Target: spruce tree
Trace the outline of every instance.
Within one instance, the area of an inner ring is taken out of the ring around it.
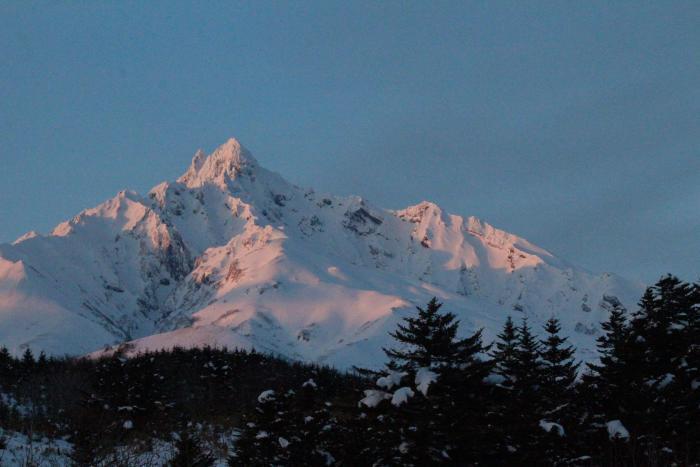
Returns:
[[[258,404],[253,412],[244,417],[242,430],[236,445],[234,455],[229,458],[229,466],[256,466],[279,465],[302,466],[325,466],[336,457],[340,450],[340,426],[329,411],[329,405],[318,398],[317,386],[313,380],[306,380],[300,388],[282,393],[269,390],[259,394]]]
[[[503,378],[502,387],[512,388],[514,384],[517,356],[518,332],[511,316],[508,316],[501,332],[497,337],[498,339],[495,344],[495,350],[492,354],[495,364],[495,373]]]
[[[628,389],[628,374],[629,368],[628,351],[629,329],[626,316],[626,309],[620,304],[616,304],[611,311],[607,320],[601,324],[604,334],[597,338],[597,347],[599,355],[599,363],[587,363],[590,372],[584,376],[584,382],[593,388],[592,392],[596,394],[595,407],[591,409],[597,416],[595,423],[600,424],[604,422],[603,418],[607,417],[608,420],[623,419],[625,410],[622,406],[627,399],[625,393]]]
[[[514,458],[513,453],[517,450],[515,434],[518,426],[518,413],[520,409],[514,399],[514,388],[516,376],[518,341],[518,330],[513,321],[511,316],[508,316],[501,332],[498,336],[492,356],[495,364],[494,373],[502,379],[497,387],[503,389],[494,393],[497,401],[494,426],[498,429],[497,438],[501,440],[498,450],[505,460],[510,460]]]
[[[542,369],[542,385],[540,393],[541,401],[541,415],[540,427],[547,431],[543,438],[544,451],[541,455],[553,464],[561,463],[573,457],[574,449],[571,439],[578,431],[576,412],[573,406],[575,398],[575,385],[579,364],[574,361],[575,348],[566,344],[568,338],[560,336],[561,327],[558,319],[552,317],[546,322],[544,329],[546,336],[540,341],[541,347],[540,354]]]
[[[460,343],[456,338],[459,323],[453,313],[440,313],[441,305],[434,296],[429,302],[426,308],[417,307],[418,313],[416,317],[404,317],[405,324],[399,323],[396,331],[388,333],[405,348],[383,349],[385,353],[390,359],[390,366],[397,369],[414,371],[419,368],[453,364],[460,352]]]
[[[108,357],[104,357],[94,362],[94,384],[83,394],[80,402],[81,408],[78,419],[71,438],[74,445],[73,460],[77,465],[92,465],[109,455],[109,447],[114,444],[123,440],[134,427],[137,414],[131,397],[132,391],[131,381],[125,367],[127,362],[121,355],[115,355]]]
[[[400,460],[399,448],[403,438],[402,428],[397,421],[397,413],[391,405],[384,403],[369,407],[360,402],[352,417],[344,421],[344,437],[336,445],[340,454],[341,465],[359,466],[370,465],[396,465]]]
[[[290,415],[288,419],[289,438],[288,453],[288,461],[291,465],[324,466],[336,458],[341,450],[339,446],[344,435],[344,431],[331,411],[333,404],[322,398],[317,384],[313,379],[309,379],[296,389],[291,401]]]
[[[518,330],[518,334],[515,365],[515,377],[514,388],[521,398],[523,398],[522,402],[537,404],[537,399],[536,394],[542,384],[542,365],[540,357],[540,352],[541,344],[532,332],[528,322],[527,317],[524,317]]]
[[[500,385],[503,390],[499,398],[496,424],[500,429],[502,442],[500,448],[502,458],[511,463],[531,463],[537,459],[540,439],[544,437],[539,424],[543,410],[539,392],[543,383],[543,367],[539,356],[540,344],[533,334],[525,316],[517,329],[509,316],[496,344],[496,350],[493,355],[496,362],[496,373],[502,377],[503,381]]]
[[[257,399],[258,403],[254,411],[246,415],[243,419],[243,424],[240,435],[236,443],[234,454],[229,459],[229,465],[242,467],[248,466],[284,465],[287,458],[286,450],[290,436],[288,429],[289,405],[290,394],[277,392],[272,390],[266,390],[259,395]]]
[[[177,442],[175,444],[176,454],[169,462],[169,467],[209,467],[213,465],[215,460],[211,454],[206,452],[202,448],[200,438],[195,434],[191,434],[188,429],[180,432]]]
[[[683,428],[685,435],[680,437],[685,440],[685,447],[686,459],[690,465],[690,459],[698,459],[700,455],[700,426],[697,422],[700,417],[700,283],[693,285],[689,297],[689,302],[686,314],[686,325],[684,335],[684,344],[687,349],[683,361],[684,376],[679,381],[679,386],[685,390],[679,401],[678,410],[681,415],[679,423]]]
[[[696,456],[700,447],[700,431],[697,426],[697,420],[700,415],[700,399],[697,394],[700,383],[697,379],[698,369],[697,353],[700,340],[698,333],[698,314],[700,310],[700,297],[697,286],[684,282],[670,275],[661,279],[653,288],[662,312],[670,324],[664,334],[660,335],[660,340],[657,346],[662,347],[666,354],[661,353],[657,358],[646,358],[652,368],[655,366],[660,370],[652,371],[656,393],[655,408],[652,412],[652,416],[665,419],[666,429],[662,436],[666,439],[660,449],[668,454],[673,451],[668,461],[687,462],[690,457]]]
[[[459,324],[454,314],[441,312],[441,304],[433,297],[425,309],[418,307],[418,316],[405,318],[396,331],[390,334],[399,344],[398,348],[384,350],[389,360],[386,371],[380,374],[376,384],[382,388],[369,390],[372,395],[383,394],[386,402],[380,403],[379,410],[366,410],[381,426],[389,420],[396,428],[398,446],[393,447],[392,461],[408,465],[420,465],[455,462],[458,458],[474,460],[473,451],[486,431],[472,429],[479,419],[483,419],[488,409],[483,402],[484,388],[483,380],[491,372],[491,363],[484,359],[488,349],[482,345],[481,330],[464,340],[457,337]],[[474,420],[471,426],[456,422],[467,418]],[[399,402],[401,394],[407,396],[406,402]]]
[[[7,348],[8,347],[2,346],[0,349],[0,388],[5,389],[9,387],[9,382],[12,377],[13,372],[14,368],[14,359]]]
[[[21,364],[22,370],[25,374],[29,374],[34,370],[36,362],[33,353],[30,348],[27,348],[23,354],[21,360]]]
[[[630,339],[635,366],[632,373],[633,386],[639,394],[635,396],[637,416],[633,427],[645,434],[642,442],[648,455],[661,457],[676,448],[671,440],[684,434],[678,432],[678,424],[683,417],[676,406],[676,401],[680,396],[677,383],[684,378],[685,366],[684,357],[687,351],[684,345],[683,333],[691,287],[677,278],[669,275],[663,278],[647,290],[641,301],[639,310],[633,314]]]
[[[574,358],[575,350],[573,346],[566,344],[568,338],[560,336],[561,326],[558,319],[552,317],[546,323],[544,328],[546,336],[540,343],[541,347],[540,354],[542,369],[542,403],[545,414],[551,418],[559,416],[571,402],[578,369],[580,364],[575,362]]]
[[[527,464],[539,459],[539,443],[544,434],[539,424],[543,411],[540,394],[543,382],[543,368],[540,357],[540,343],[532,332],[528,322],[527,317],[523,317],[518,333],[512,401],[519,406],[516,418],[517,422],[515,434],[520,459]]]
[[[460,351],[454,365],[442,370],[436,386],[436,392],[444,394],[442,407],[443,415],[438,419],[445,424],[441,428],[448,435],[449,442],[446,451],[451,461],[459,465],[482,463],[490,463],[499,451],[499,441],[496,437],[497,431],[490,428],[497,421],[493,399],[493,388],[485,382],[494,369],[494,362],[486,358],[491,346],[483,346],[482,331],[480,330],[460,342]],[[464,423],[464,420],[471,420],[471,423]]]
[[[677,453],[681,451],[690,452],[696,444],[690,436],[696,423],[689,420],[688,415],[695,416],[693,401],[687,397],[691,386],[688,361],[689,350],[693,348],[688,339],[689,317],[693,314],[694,287],[670,275],[647,288],[628,324],[623,326],[619,311],[611,314],[609,321],[603,325],[606,335],[598,342],[601,353],[601,364],[589,365],[594,374],[586,379],[599,389],[600,399],[603,403],[603,423],[612,420],[620,420],[631,434],[630,446],[637,447],[629,450],[630,462],[642,462],[650,459],[657,463],[670,463],[684,460]]]

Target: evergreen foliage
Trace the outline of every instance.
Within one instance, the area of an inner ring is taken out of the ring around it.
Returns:
[[[542,456],[554,464],[562,463],[571,458],[575,451],[570,440],[579,429],[576,411],[574,405],[576,397],[575,384],[580,363],[574,361],[575,348],[567,343],[567,338],[560,336],[561,327],[559,321],[552,316],[544,326],[545,338],[540,341],[541,346],[540,353],[542,369],[540,397],[541,418],[539,423],[545,426],[551,426],[541,441]]]
[[[210,454],[205,452],[202,448],[200,438],[195,434],[190,434],[190,431],[185,430],[179,434],[178,439],[175,445],[176,451],[176,455],[170,460],[169,467],[209,467],[213,465],[215,460]]]
[[[418,316],[404,318],[405,323],[399,323],[396,331],[389,334],[404,348],[384,349],[385,354],[390,358],[389,368],[414,371],[418,368],[425,367],[453,365],[461,350],[461,342],[456,337],[459,324],[454,314],[439,312],[442,305],[433,297],[425,308],[418,307]]]
[[[295,363],[254,352],[209,348],[165,351],[126,357],[122,352],[97,359],[55,359],[40,353],[38,358],[27,348],[18,359],[0,347],[0,429],[57,438],[66,437],[73,445],[74,465],[131,465],[119,453],[148,450],[155,440],[171,440],[178,433],[169,465],[208,466],[227,457],[230,465],[260,466],[391,465],[696,465],[700,458],[700,288],[668,275],[647,290],[632,313],[613,300],[597,341],[599,359],[580,369],[558,319],[552,317],[539,333],[531,328],[525,316],[517,327],[509,317],[493,346],[484,345],[481,331],[462,338],[457,319],[435,299],[403,321],[393,334],[397,346],[385,350],[387,361],[383,370],[342,373],[329,368]],[[211,441],[234,430],[240,433],[232,451]]]
[[[257,399],[258,403],[254,410],[244,418],[240,435],[237,441],[235,452],[229,459],[229,466],[266,466],[270,465],[311,466],[323,466],[335,459],[332,453],[341,441],[337,436],[339,428],[329,409],[331,403],[319,403],[317,385],[313,379],[308,379],[297,391],[289,390],[281,394],[268,390],[261,392]]]
[[[451,464],[455,462],[474,462],[483,448],[488,445],[484,430],[480,428],[487,417],[484,395],[489,393],[484,380],[492,371],[492,363],[485,358],[489,349],[482,344],[481,330],[466,338],[457,338],[459,323],[453,313],[439,311],[442,305],[434,297],[425,308],[418,307],[417,317],[406,317],[392,335],[400,347],[384,350],[389,360],[385,372],[376,373],[378,389],[365,390],[364,403],[366,411],[359,413],[363,423],[369,418],[375,431],[388,431],[392,444],[387,446],[386,441],[374,444],[372,463],[396,463],[403,465]],[[374,403],[370,400],[373,396],[383,398],[384,402]],[[466,419],[472,420],[472,424],[462,423]]]
[[[493,354],[495,365],[495,373],[503,378],[502,386],[508,388],[513,388],[516,369],[518,358],[518,337],[517,330],[513,322],[512,318],[508,316],[501,332],[497,337],[498,339],[495,344],[495,350]]]
[[[533,334],[526,317],[523,317],[520,327],[515,327],[511,318],[507,319],[496,346],[494,358],[497,363],[497,373],[504,379],[501,387],[506,390],[500,394],[500,402],[496,408],[496,424],[500,429],[502,443],[500,447],[501,455],[513,462],[533,462],[541,456],[537,441],[542,435],[539,425],[543,410],[539,392],[544,378],[543,366],[540,357],[540,343]]]

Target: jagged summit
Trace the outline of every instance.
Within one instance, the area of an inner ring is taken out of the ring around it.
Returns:
[[[39,233],[33,230],[30,230],[22,235],[12,242],[13,246],[20,243],[26,240],[39,236]]]
[[[595,275],[572,265],[521,238],[474,218],[450,214],[428,200],[399,211],[386,210],[358,196],[339,197],[297,187],[262,167],[237,140],[231,139],[207,156],[198,150],[187,172],[176,182],[162,182],[143,197],[127,191],[58,225],[50,235],[27,234],[12,244],[0,244],[0,344],[19,354],[27,347],[52,354],[80,354],[127,343],[132,352],[180,346],[220,346],[253,348],[293,358],[340,366],[380,364],[383,360],[381,348],[389,343],[388,333],[404,317],[435,295],[461,320],[464,335],[483,327],[486,341],[495,337],[507,315],[527,316],[534,328],[556,314],[584,360],[595,357],[595,339],[610,307],[620,303],[633,307],[643,288],[610,274]]]
[[[231,138],[207,157],[201,149],[197,151],[188,170],[178,181],[190,187],[198,187],[207,183],[211,183],[220,185],[225,183],[227,179],[234,179],[241,174],[249,172],[258,165],[256,160],[248,150],[235,138]]]

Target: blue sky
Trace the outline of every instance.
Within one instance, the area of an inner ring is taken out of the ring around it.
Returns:
[[[594,271],[610,271],[651,282],[667,271],[695,281],[700,273],[700,2],[163,2],[0,2],[0,241],[10,241],[31,228],[47,233],[55,224],[128,188],[144,193],[154,184],[181,175],[197,147],[209,151],[233,135],[243,142],[262,164],[298,184],[340,194],[359,194],[380,205],[396,209],[428,198],[454,213],[478,216]]]

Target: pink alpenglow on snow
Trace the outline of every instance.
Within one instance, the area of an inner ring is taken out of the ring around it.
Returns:
[[[517,236],[498,229],[478,219],[447,213],[429,201],[397,211],[382,208],[358,196],[339,197],[296,186],[265,168],[234,138],[208,155],[198,150],[186,172],[176,181],[160,183],[144,196],[127,191],[60,224],[47,236],[31,232],[11,244],[0,244],[0,341],[17,354],[27,348],[55,355],[109,352],[122,344],[127,352],[208,345],[247,348],[345,368],[356,365],[380,368],[385,360],[381,348],[390,344],[389,330],[435,295],[461,321],[460,332],[465,336],[483,327],[486,343],[493,339],[507,316],[526,314],[534,328],[555,314],[579,351],[579,359],[595,359],[595,340],[609,309],[617,305],[633,306],[643,287],[611,274],[594,275],[563,260]],[[416,381],[418,391],[426,392],[433,379]],[[387,389],[400,383],[387,380]]]

